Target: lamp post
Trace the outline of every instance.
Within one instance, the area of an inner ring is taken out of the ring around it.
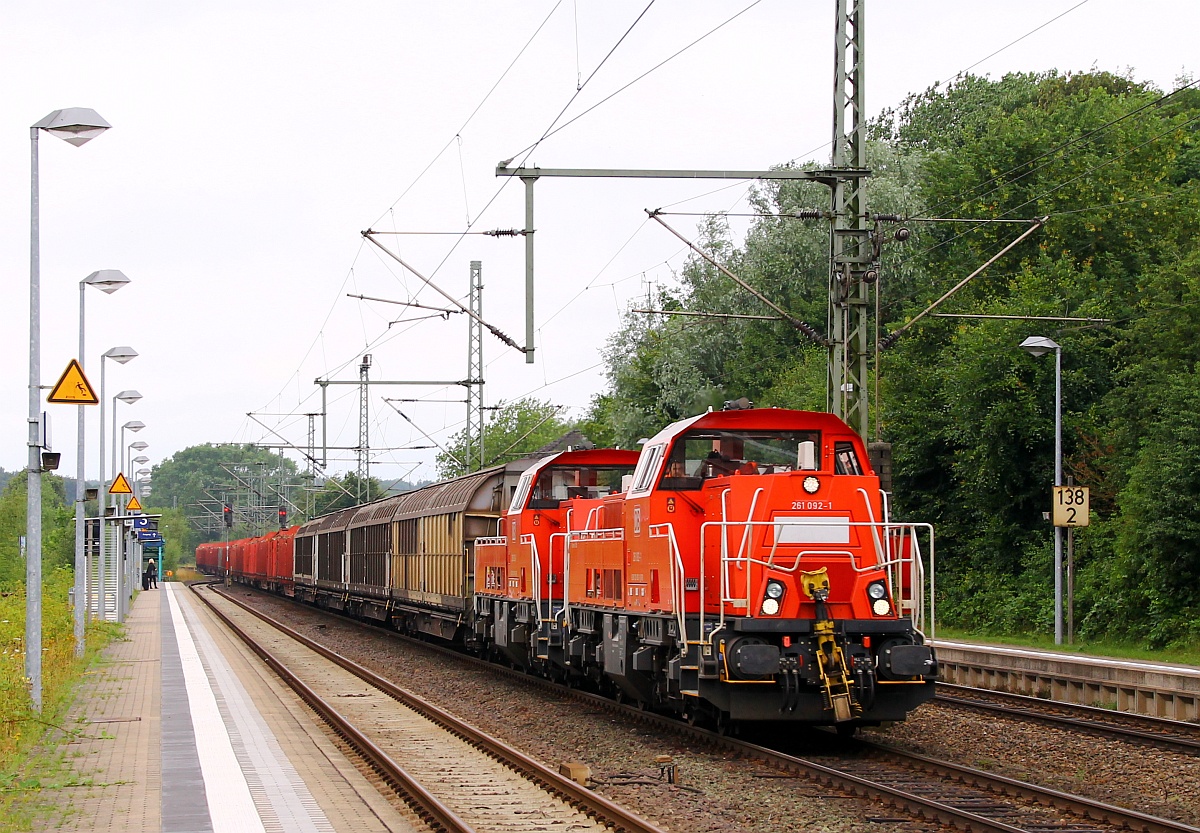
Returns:
[[[136,433],[145,427],[144,423],[137,420],[133,420],[122,425],[121,432],[121,446],[123,450],[121,455],[122,473],[127,471],[131,468],[128,464],[129,456],[128,451],[135,444],[125,445],[124,438],[124,433],[126,429]],[[142,447],[147,447],[144,443]]]
[[[123,583],[121,594],[121,600],[124,611],[127,615],[141,569],[142,553],[142,548],[140,540],[131,540],[134,556],[124,561]],[[139,496],[136,481],[132,475],[132,462],[130,458],[132,450],[140,451],[147,448],[149,444],[143,441],[135,441],[127,446],[124,454],[123,461],[125,465],[123,472],[131,472],[127,476],[134,496]],[[137,428],[128,423],[122,426],[122,442],[124,445],[124,431],[126,427],[138,432],[145,425],[137,420]],[[143,461],[149,459],[142,456]]]
[[[111,126],[94,111],[86,108],[69,108],[54,111],[31,126],[30,303],[28,405],[28,459],[27,482],[25,670],[29,682],[32,705],[40,713],[42,706],[42,632],[41,628],[42,608],[41,600],[42,586],[41,564],[42,554],[41,495],[42,450],[40,370],[40,210],[38,144],[40,131],[44,130],[79,147]]]
[[[85,632],[86,614],[89,607],[85,600],[87,564],[85,549],[85,516],[86,498],[85,475],[85,404],[77,405],[77,454],[75,508],[75,534],[74,621],[75,653],[77,657],[82,656],[85,649]],[[100,270],[90,274],[79,283],[79,339],[78,360],[82,371],[85,365],[85,290],[89,285],[97,288],[107,294],[112,294],[130,281],[120,270]]]
[[[116,620],[123,623],[125,616],[124,576],[122,569],[122,562],[124,551],[124,537],[121,527],[114,527],[113,542],[113,570],[116,611]],[[112,471],[114,482],[118,474],[123,474],[117,467],[124,459],[124,431],[129,422],[122,426],[120,447],[117,443],[117,417],[116,406],[118,401],[131,405],[143,397],[138,391],[130,389],[121,391],[113,397],[113,422]],[[114,515],[119,514],[122,505],[120,499],[114,496]]]
[[[99,454],[99,474],[100,554],[97,572],[97,617],[105,620],[107,611],[106,596],[107,522],[108,496],[105,467],[105,404],[107,400],[106,392],[105,359],[112,359],[124,365],[139,354],[129,346],[113,347],[101,356],[100,427]]]
[[[1039,336],[1029,336],[1019,346],[1035,357],[1040,357],[1051,351],[1055,352],[1055,423],[1054,486],[1062,486],[1062,436],[1061,425],[1062,397],[1061,346],[1050,338]],[[1062,528],[1056,525],[1054,529],[1054,607],[1055,645],[1063,644],[1063,620],[1062,537]]]

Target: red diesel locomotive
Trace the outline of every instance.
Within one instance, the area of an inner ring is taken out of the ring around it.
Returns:
[[[572,451],[498,467],[317,519],[274,537],[294,537],[295,564],[268,576],[235,571],[234,579],[271,587],[321,605],[459,642],[469,648],[553,679],[595,687],[641,705],[724,726],[736,721],[783,721],[835,725],[842,731],[902,718],[933,694],[937,659],[918,628],[924,615],[923,546],[932,559],[932,532],[927,525],[894,523],[861,439],[833,415],[777,409],[714,411],[672,424],[644,443],[641,453],[615,450]],[[204,565],[220,573],[223,545],[205,545]],[[241,559],[259,570],[254,555]]]

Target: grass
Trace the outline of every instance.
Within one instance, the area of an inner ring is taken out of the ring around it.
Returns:
[[[203,580],[207,577],[198,572],[192,566],[181,566],[172,571],[174,575],[166,580],[182,582]]]
[[[1051,634],[1044,637],[1026,634],[1012,635],[983,634],[939,625],[936,632],[939,639],[987,643],[1033,648],[1040,650],[1152,662],[1161,662],[1200,666],[1200,643],[1164,649],[1149,649],[1144,646],[1126,642],[1085,639],[1077,637],[1074,644],[1055,645]]]
[[[22,586],[0,592],[0,832],[31,830],[45,810],[40,800],[43,790],[67,786],[70,773],[58,741],[62,736],[79,730],[62,725],[77,684],[104,646],[121,634],[121,627],[110,623],[89,624],[85,657],[75,658],[72,610],[66,596],[72,582],[72,572],[60,569],[48,573],[44,581],[42,635],[43,657],[42,668],[43,708],[40,714],[33,710],[24,670],[25,593]]]

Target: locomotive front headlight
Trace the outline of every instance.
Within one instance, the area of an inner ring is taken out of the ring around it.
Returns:
[[[781,606],[781,600],[785,593],[785,587],[782,582],[775,580],[769,580],[766,585],[764,598],[760,608],[763,615],[772,616],[776,615],[780,612]]]
[[[867,585],[866,592],[871,602],[871,608],[874,615],[881,616],[889,615],[892,611],[891,604],[889,600],[886,583],[882,580],[874,581]]]

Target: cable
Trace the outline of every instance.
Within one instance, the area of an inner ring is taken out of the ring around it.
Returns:
[[[964,69],[959,71],[956,75],[961,75],[966,73],[975,67],[984,62],[997,55],[1075,10],[1086,4],[1090,0],[1082,0],[1080,2],[1046,22],[992,53]],[[944,79],[941,83],[945,83],[951,79]]]
[[[530,46],[557,10],[563,1],[558,0],[521,49],[451,138],[391,205],[371,226],[377,225],[389,211],[393,210],[416,185],[463,132]]]
[[[537,142],[518,151],[511,156],[508,161],[528,152],[532,152],[540,142],[556,134],[615,97],[688,50],[721,29],[759,4],[763,0],[755,0],[751,4],[695,40],[599,101],[559,127],[545,133]],[[576,91],[582,91],[581,85]]]

